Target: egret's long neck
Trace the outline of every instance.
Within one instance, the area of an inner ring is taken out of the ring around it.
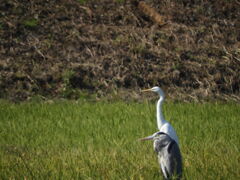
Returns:
[[[165,122],[166,122],[163,115],[162,110],[162,106],[164,99],[165,98],[161,97],[160,98],[157,103],[157,123],[159,131],[160,129]]]

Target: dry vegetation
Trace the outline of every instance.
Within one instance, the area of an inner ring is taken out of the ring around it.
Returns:
[[[131,90],[154,85],[159,85],[168,90],[170,97],[177,99],[195,100],[221,98],[240,100],[240,20],[240,2],[236,0],[202,1],[152,0],[145,3],[156,10],[166,23],[163,27],[154,22],[154,17],[145,15],[138,5],[138,1],[125,1],[103,0],[99,1],[67,0],[43,0],[29,1],[3,0],[0,5],[0,97],[18,100],[24,100],[39,94],[44,97],[58,97],[77,98],[83,89],[100,96],[106,94],[111,94],[117,89]]]

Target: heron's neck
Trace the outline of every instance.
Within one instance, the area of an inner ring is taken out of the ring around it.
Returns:
[[[164,99],[165,98],[161,97],[160,98],[157,103],[157,121],[158,129],[160,130],[162,126],[166,121],[164,118],[162,111],[162,106]]]

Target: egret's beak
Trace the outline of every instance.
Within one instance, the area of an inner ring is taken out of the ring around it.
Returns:
[[[139,141],[141,141],[152,140],[154,137],[154,135],[153,135],[139,139]]]
[[[152,91],[151,89],[144,89],[146,90],[141,90],[141,92],[145,92]]]

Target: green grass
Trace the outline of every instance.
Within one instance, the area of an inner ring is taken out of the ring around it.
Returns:
[[[149,103],[131,103],[117,102],[113,103],[101,102],[96,103],[83,101],[74,102],[68,101],[62,101],[51,103],[35,103],[37,102],[14,104],[0,101],[0,179],[98,179],[147,179],[161,179],[156,155],[153,151],[152,142],[139,142],[137,139],[151,134],[156,131],[155,104]],[[164,109],[166,119],[170,121],[177,131],[184,162],[184,179],[240,179],[240,155],[239,151],[240,143],[240,132],[239,113],[240,105],[231,103],[227,104],[210,103],[204,104],[166,103]]]
[[[24,26],[26,27],[33,28],[37,26],[39,22],[38,21],[37,19],[33,18],[28,18],[30,19],[26,19],[23,23]]]

